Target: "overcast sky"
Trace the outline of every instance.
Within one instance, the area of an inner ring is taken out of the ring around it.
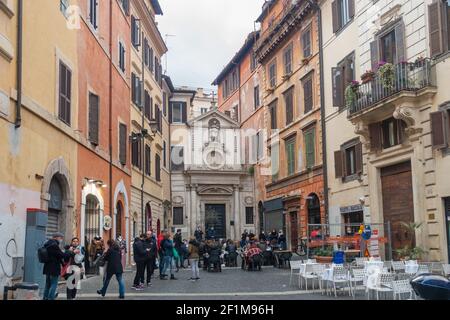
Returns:
[[[159,0],[164,16],[157,16],[158,26],[163,37],[166,41],[169,51],[167,55],[167,72],[175,86],[187,85],[193,87],[213,88],[212,82],[243,44],[248,34],[254,30],[254,22],[260,14],[264,0]],[[165,70],[165,58],[162,65]]]

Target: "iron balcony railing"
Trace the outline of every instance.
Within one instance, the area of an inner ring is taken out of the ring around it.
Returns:
[[[390,76],[385,74],[382,78],[377,72],[371,80],[353,87],[353,94],[345,94],[345,102],[348,108],[349,117],[370,108],[376,104],[400,92],[405,91],[415,92],[426,87],[435,85],[432,74],[432,64],[430,59],[423,59],[411,63],[405,62],[397,64],[393,66],[393,75]]]

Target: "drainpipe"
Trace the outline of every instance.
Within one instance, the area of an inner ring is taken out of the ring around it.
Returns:
[[[109,17],[110,21],[109,36],[109,53],[110,57],[109,76],[109,152],[110,156],[109,161],[109,196],[110,214],[111,219],[114,211],[113,200],[113,190],[112,192],[113,184],[113,172],[112,137],[112,89],[113,91],[112,78],[113,65],[112,56],[112,34],[113,2],[114,1],[110,0],[110,8]],[[112,229],[109,229],[109,236],[112,240]]]
[[[22,75],[23,41],[23,0],[18,0],[18,14],[17,37],[17,89],[17,96],[16,111],[15,128],[17,129],[21,127],[21,123],[22,119],[21,115],[22,99]]]
[[[141,147],[141,156],[142,170],[141,193],[141,217],[142,229],[146,234],[147,230],[147,225],[144,221],[144,196],[145,174],[145,137],[142,135],[138,137],[142,140]],[[142,71],[142,75],[141,98],[141,135],[145,127],[145,118],[144,114],[145,104],[145,86],[144,82],[145,78],[145,49],[143,45],[144,41],[144,31],[141,35],[142,61],[142,66],[141,64]],[[154,106],[150,106],[151,108]]]
[[[322,18],[322,14],[321,9],[317,2],[312,0],[309,0],[314,10],[317,14],[318,18],[319,36],[319,48],[320,70],[320,78],[321,112],[321,117],[322,139],[322,156],[323,168],[324,190],[324,199],[325,203],[324,205],[326,221],[324,222],[328,223],[329,203],[329,195],[327,161],[327,147],[326,140],[325,103],[324,73],[323,41]]]

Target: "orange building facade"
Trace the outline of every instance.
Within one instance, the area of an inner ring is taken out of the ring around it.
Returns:
[[[240,122],[245,153],[242,157],[245,162],[253,166],[255,189],[255,208],[258,231],[270,232],[274,229],[283,231],[287,238],[288,248],[295,249],[300,239],[307,236],[308,224],[326,223],[323,173],[320,95],[319,20],[309,1],[299,1],[295,3],[275,0],[265,2],[261,15],[257,19],[261,26],[260,30],[250,34],[243,46],[214,82],[218,85],[219,99],[219,109]]]
[[[83,72],[79,72],[78,85],[79,112],[78,117],[80,142],[78,149],[78,164],[77,189],[80,193],[77,211],[78,236],[86,248],[91,263],[93,251],[90,245],[95,237],[100,236],[104,241],[121,236],[130,244],[129,211],[129,200],[131,180],[129,146],[130,100],[130,61],[129,56],[131,39],[129,7],[122,2],[108,1],[97,2],[93,7],[86,2],[79,2],[82,16],[78,41],[78,63]]]

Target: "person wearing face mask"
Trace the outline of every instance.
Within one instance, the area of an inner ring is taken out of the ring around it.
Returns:
[[[74,250],[73,249],[66,252],[63,252],[60,247],[61,242],[63,241],[64,236],[62,233],[56,232],[44,245],[45,250],[46,248],[48,258],[44,265],[43,269],[43,273],[46,277],[46,281],[43,300],[55,300],[56,296],[56,292],[58,284],[58,280],[61,273],[61,268],[62,264],[75,256]]]
[[[67,300],[72,300],[76,298],[77,290],[81,289],[80,285],[81,275],[83,271],[83,265],[85,254],[85,249],[81,246],[78,238],[74,237],[71,242],[71,246],[66,246],[65,251],[67,255],[71,255],[71,251],[75,255],[71,258],[70,258],[68,262],[70,266],[71,271],[67,273],[64,277],[67,281],[71,276],[76,275],[72,281],[71,286],[67,283],[67,290],[66,288],[67,296]]]

